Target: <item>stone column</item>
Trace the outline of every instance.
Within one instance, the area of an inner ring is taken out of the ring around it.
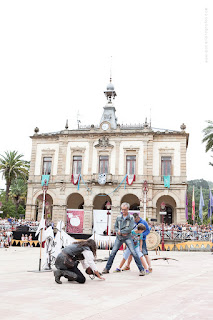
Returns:
[[[84,205],[84,216],[83,233],[86,234],[92,234],[93,217],[93,205]]]
[[[35,166],[36,156],[37,146],[36,139],[35,141],[33,137],[32,140],[32,147],[31,158],[30,165],[29,176],[29,180],[33,180],[33,179],[35,172]]]
[[[53,220],[55,227],[57,224],[57,222],[61,220],[62,221],[66,224],[65,225],[67,224],[67,216],[66,212],[67,206],[65,205],[53,205],[52,216],[52,222]]]
[[[26,207],[25,218],[28,220],[36,219],[36,205],[31,204],[27,204]]]
[[[153,208],[152,207],[148,207],[147,205],[147,216],[150,223],[150,219],[152,218],[156,218],[156,213],[154,217],[153,214]]]
[[[187,173],[186,175],[186,145],[185,136],[184,139],[181,141],[180,146],[180,172],[181,170],[180,175],[182,177],[186,177]]]
[[[42,206],[38,208],[38,215],[37,220],[40,221],[42,216]]]
[[[147,149],[147,171],[146,174],[149,181],[153,174],[153,137],[152,135],[152,140],[149,140],[146,145]]]
[[[185,210],[185,208],[178,208],[178,212],[177,221],[175,222],[180,223],[186,223]]]
[[[92,175],[93,172],[92,171],[93,155],[93,141],[89,141],[89,152],[88,167],[88,175]],[[85,160],[86,162],[86,159]]]
[[[59,143],[59,151],[58,158],[57,173],[58,177],[56,178],[62,180],[65,174],[66,163],[67,151],[67,141],[61,140]]]
[[[112,204],[111,209],[111,213],[112,211],[111,216],[111,230],[114,230],[114,227],[117,216],[121,213],[120,206],[116,205],[118,206],[113,206]]]
[[[140,200],[140,207],[139,205],[140,211],[140,216],[143,220],[144,218],[144,211],[142,202]]]
[[[116,153],[115,157],[116,161],[115,166],[115,175],[117,175],[118,177],[119,173],[119,165],[120,149],[120,141],[115,141],[116,146],[115,153]]]
[[[146,176],[148,175],[148,143],[149,142],[145,141],[143,143],[143,175]]]
[[[174,218],[174,222],[175,224],[179,223],[180,219],[180,210],[179,209],[181,208],[175,207],[173,209]]]

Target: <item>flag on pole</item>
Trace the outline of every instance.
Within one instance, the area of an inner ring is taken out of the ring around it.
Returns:
[[[200,195],[199,210],[199,216],[202,222],[203,220],[203,211],[202,213],[203,209],[204,204],[205,206],[202,192],[202,186],[200,189]]]
[[[48,186],[50,175],[42,175],[42,179],[41,184],[42,186],[46,185],[44,186]]]
[[[210,219],[211,221],[211,217],[213,212],[213,198],[211,190],[209,190],[209,196],[208,211],[208,216]]]
[[[42,217],[39,224],[38,228],[36,232],[35,237],[39,234],[42,229],[44,230],[45,228],[45,219]]]
[[[192,202],[192,218],[193,222],[195,219],[195,205],[194,190],[194,185],[193,187]]]
[[[188,220],[188,203],[187,192],[186,190],[185,204],[185,212],[186,220]]]

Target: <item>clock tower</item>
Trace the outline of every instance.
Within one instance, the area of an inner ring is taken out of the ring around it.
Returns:
[[[111,128],[112,129],[116,129],[117,127],[117,119],[115,113],[116,110],[113,104],[112,99],[115,99],[116,95],[117,95],[115,91],[114,86],[111,81],[112,80],[110,77],[110,82],[107,87],[105,92],[104,93],[107,99],[107,103],[104,108],[104,113],[103,111],[102,117],[100,123],[100,128],[105,131],[106,131]]]

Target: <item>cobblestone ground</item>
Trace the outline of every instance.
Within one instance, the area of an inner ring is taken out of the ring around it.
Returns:
[[[153,273],[144,277],[139,277],[137,267],[133,261],[130,272],[112,273],[118,265],[122,257],[122,250],[117,254],[110,274],[105,275],[105,282],[97,279],[92,281],[87,275],[87,282],[82,285],[70,282],[62,277],[63,285],[56,284],[52,272],[30,272],[38,269],[39,261],[39,248],[28,248],[12,247],[8,249],[0,249],[0,319],[26,319],[35,320],[39,319],[84,320],[112,320],[122,319],[127,320],[156,319],[197,319],[201,320],[213,319],[213,255],[208,252],[166,252],[156,256],[155,252],[149,252],[151,258],[160,258],[167,257],[176,259],[179,261],[171,260],[157,260],[152,261]],[[108,256],[108,251],[98,250],[98,258],[104,258]],[[106,262],[97,262],[100,271],[104,268]]]

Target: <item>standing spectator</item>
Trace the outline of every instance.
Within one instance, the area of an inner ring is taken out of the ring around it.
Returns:
[[[32,242],[31,244],[32,238],[32,234],[30,234],[28,239],[29,241],[28,246],[32,247]]]
[[[22,234],[21,238],[22,244],[22,248],[24,245],[25,238],[24,234]]]
[[[29,235],[25,234],[25,238],[24,242],[25,240],[25,246],[24,244],[25,247],[28,246],[28,236]]]

